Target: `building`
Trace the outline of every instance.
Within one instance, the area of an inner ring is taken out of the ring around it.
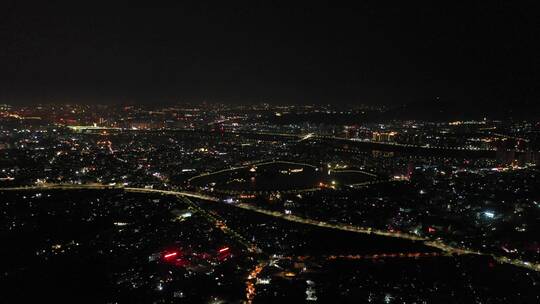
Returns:
[[[372,139],[373,141],[380,142],[395,142],[395,137],[396,139],[397,132],[373,132]]]

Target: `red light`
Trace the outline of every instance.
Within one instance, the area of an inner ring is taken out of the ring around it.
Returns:
[[[166,259],[168,259],[173,257],[177,255],[179,253],[175,252],[171,252],[173,253],[165,254],[164,257]]]
[[[225,252],[229,250],[229,247],[226,247],[221,249],[220,248],[219,253],[221,253]]]

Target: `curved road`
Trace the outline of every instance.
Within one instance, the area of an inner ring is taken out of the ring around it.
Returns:
[[[327,222],[314,220],[293,215],[286,215],[281,213],[260,208],[245,204],[234,204],[233,206],[247,210],[293,222],[316,226],[325,228],[365,234],[372,234],[389,237],[393,237],[415,241],[422,241],[425,245],[439,249],[449,255],[478,255],[489,256],[500,263],[505,263],[535,271],[540,272],[540,264],[506,257],[489,254],[462,248],[458,248],[450,246],[439,241],[435,241],[422,237],[406,233],[398,232],[391,232],[372,228],[341,224],[332,224]],[[144,193],[157,193],[167,195],[172,195],[186,198],[189,197],[216,202],[221,201],[217,198],[201,194],[189,192],[127,187],[112,186],[97,184],[85,184],[81,185],[63,184],[44,184],[39,186],[0,188],[1,191],[40,190],[66,190],[89,189],[103,190],[108,189],[120,189],[127,192]],[[258,251],[256,247],[249,244],[240,238],[241,242],[252,251]],[[187,202],[198,210],[202,210],[199,206],[187,199]],[[227,233],[233,231],[228,228],[222,230]],[[204,214],[208,215],[209,213],[203,210]],[[211,217],[216,221],[215,217]],[[237,236],[237,233],[232,234]]]

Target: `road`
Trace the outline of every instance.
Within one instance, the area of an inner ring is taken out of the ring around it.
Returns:
[[[325,228],[365,234],[372,234],[381,236],[398,238],[413,241],[420,241],[427,246],[439,249],[449,255],[476,255],[489,256],[500,263],[513,265],[535,271],[540,272],[540,264],[481,252],[463,248],[458,248],[445,244],[440,241],[436,241],[411,234],[396,231],[392,232],[366,227],[342,224],[335,224],[301,217],[293,215],[286,215],[282,213],[268,210],[245,204],[232,204],[231,206],[274,217],[293,222],[316,226]],[[142,193],[157,193],[165,195],[171,195],[183,198],[185,202],[200,212],[211,220],[221,229],[243,244],[250,252],[261,252],[258,248],[246,240],[237,233],[225,225],[224,222],[197,205],[186,197],[189,197],[216,202],[221,202],[218,198],[211,197],[206,195],[189,192],[127,187],[113,186],[97,184],[71,185],[59,184],[44,184],[39,186],[0,188],[1,191],[42,190],[75,190],[94,189],[98,190],[113,189],[122,189],[127,192]]]
[[[206,177],[222,173],[234,171],[241,169],[242,169],[255,166],[261,166],[271,164],[287,164],[301,166],[306,166],[314,168],[316,168],[316,166],[310,164],[286,161],[277,161],[271,160],[273,161],[267,161],[256,163],[251,163],[247,165],[242,166],[232,167],[225,169],[217,171],[205,173],[195,176],[192,177],[188,179],[188,182],[192,182],[194,180],[204,177]]]
[[[247,248],[251,252],[261,253],[261,250],[256,246],[248,241],[238,233],[226,225],[223,220],[205,210],[190,200],[189,197],[210,201],[217,201],[217,199],[206,195],[189,192],[152,189],[143,188],[123,187],[95,184],[86,184],[82,185],[70,184],[43,184],[39,186],[25,187],[0,188],[0,191],[42,190],[96,190],[119,189],[133,193],[152,193],[164,195],[171,195],[179,198],[191,208],[198,212],[227,235]]]
[[[209,212],[205,210],[185,196],[181,194],[173,194],[182,200],[189,206],[204,216],[208,221],[212,223],[224,233],[236,241],[241,244],[249,251],[255,253],[262,253],[262,250],[257,247],[257,246],[246,239],[237,232],[227,226],[224,220],[216,215]]]
[[[279,160],[265,161],[267,160],[259,162],[253,162],[245,165],[232,167],[212,172],[205,173],[189,178],[188,181],[190,183],[200,178],[207,177],[218,174],[235,171],[241,169],[272,164],[286,164],[296,166],[301,166],[310,167],[317,170],[317,167],[311,164]],[[282,190],[260,190],[258,191],[232,190],[214,189],[214,192],[221,194],[232,195],[266,195],[277,192],[284,194],[294,194],[318,191],[324,188],[320,187],[315,187],[311,188]],[[359,173],[375,178],[379,177],[376,174],[360,170],[331,169],[327,172],[342,173]],[[349,184],[345,185],[353,188],[371,185],[375,183],[388,182],[388,180],[374,180],[353,184]],[[196,193],[192,193],[192,195],[196,195]]]

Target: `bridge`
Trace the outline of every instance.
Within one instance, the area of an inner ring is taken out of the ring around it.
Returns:
[[[202,130],[184,129],[154,130],[141,130],[121,129],[111,128],[111,130],[126,132],[141,132],[145,133],[166,132],[172,132],[183,133],[187,135],[194,136],[198,134],[203,134],[211,136],[217,135],[222,136],[252,136],[259,137],[263,140],[280,141],[278,140],[300,142],[313,139],[315,140],[350,144],[370,150],[393,151],[407,153],[415,152],[420,154],[439,155],[463,155],[469,157],[477,157],[496,158],[496,149],[479,149],[464,147],[454,147],[408,144],[388,142],[380,142],[369,140],[352,139],[327,135],[320,135],[315,133],[301,134],[266,132],[233,131],[215,132]],[[101,127],[83,126],[74,126],[73,130],[91,130]]]

